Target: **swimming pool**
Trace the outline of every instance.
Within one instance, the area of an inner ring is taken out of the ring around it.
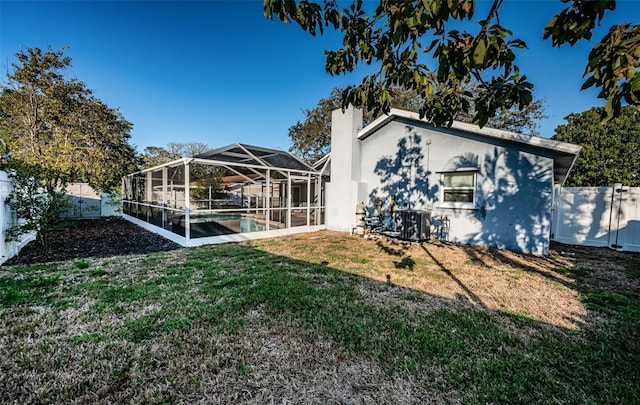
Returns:
[[[196,238],[241,233],[264,231],[266,230],[266,223],[263,221],[254,217],[241,214],[210,214],[212,215],[190,217],[190,238]]]

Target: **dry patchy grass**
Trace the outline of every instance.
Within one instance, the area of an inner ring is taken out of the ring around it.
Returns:
[[[0,269],[0,403],[372,403],[543,402],[553,397],[560,402],[633,402],[638,399],[638,348],[640,256],[574,248],[576,256],[563,257],[555,250],[550,257],[534,257],[509,252],[436,243],[420,245],[368,239],[327,231],[290,237],[141,255],[115,256]]]
[[[640,294],[640,279],[632,279],[625,272],[619,261],[606,260],[599,249],[584,248],[575,256],[562,257],[559,251],[552,250],[549,257],[538,257],[501,250],[457,245],[436,241],[420,244],[397,241],[389,241],[385,238],[367,239],[342,233],[324,231],[305,235],[255,242],[256,246],[268,252],[310,262],[326,261],[329,267],[382,282],[390,281],[394,285],[429,294],[432,307],[453,306],[473,307],[519,315],[552,325],[573,329],[578,328],[586,321],[587,309],[579,297],[575,275],[570,269],[578,268],[589,272],[592,279],[606,280],[608,287],[613,283]],[[622,255],[608,252],[610,258]]]

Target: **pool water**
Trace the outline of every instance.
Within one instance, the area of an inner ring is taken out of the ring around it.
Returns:
[[[266,224],[259,221],[254,218],[242,218],[240,221],[240,227],[241,233],[247,232],[266,231]]]
[[[257,232],[266,230],[266,225],[264,222],[252,217],[246,217],[242,215],[226,214],[213,215],[196,217],[192,217],[190,221],[191,225],[191,237],[194,238],[239,233]]]

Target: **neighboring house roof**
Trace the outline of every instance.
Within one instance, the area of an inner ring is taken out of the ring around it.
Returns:
[[[263,176],[259,174],[251,173],[252,174],[242,175],[230,175],[222,177],[222,182],[225,183],[229,184],[240,183],[244,182],[247,180],[253,180],[258,179]]]
[[[554,181],[558,184],[562,184],[573,166],[582,147],[578,145],[535,136],[528,135],[486,127],[480,128],[475,124],[470,124],[457,121],[454,121],[450,128],[456,130],[480,136],[528,146],[546,152],[552,156],[554,160]],[[428,120],[420,118],[418,113],[408,111],[399,109],[391,109],[390,114],[381,116],[363,128],[358,133],[358,139],[364,140],[391,121],[401,118],[427,124],[432,125]]]

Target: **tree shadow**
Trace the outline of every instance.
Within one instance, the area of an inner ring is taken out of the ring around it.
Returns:
[[[213,348],[219,351],[203,360],[213,371],[204,388],[213,390],[223,378],[242,386],[259,399],[273,399],[273,375],[285,375],[282,385],[293,401],[300,398],[326,400],[329,396],[309,398],[310,393],[333,391],[348,388],[354,399],[397,394],[397,384],[384,384],[396,375],[418,383],[416,387],[435,394],[435,401],[504,402],[504,398],[516,398],[520,402],[543,402],[551,396],[559,402],[575,400],[576,393],[587,402],[604,402],[612,397],[631,404],[635,397],[636,367],[639,355],[636,349],[637,323],[601,324],[584,334],[508,312],[471,308],[454,299],[388,284],[328,266],[327,256],[308,255],[309,247],[317,242],[311,241],[301,248],[305,259],[282,255],[282,247],[273,247],[279,254],[247,244],[230,244],[185,249],[179,256],[167,256],[175,266],[130,269],[118,264],[106,270],[125,274],[128,285],[155,293],[109,298],[114,305],[94,305],[90,311],[113,311],[103,329],[94,330],[109,338],[113,324],[136,314],[150,335],[143,343],[123,340],[127,348],[148,345],[171,348],[176,353],[205,353],[211,346],[206,339],[188,339],[194,336],[212,336],[223,343]],[[81,379],[87,376],[81,363],[100,355],[101,344],[78,340],[78,358],[70,362],[65,348],[82,336],[57,328],[53,340],[51,331],[61,317],[51,301],[52,312],[37,302],[25,304],[44,314],[51,313],[51,322],[38,329],[17,330],[15,321],[28,316],[34,311],[9,310],[10,321],[3,323],[8,334],[9,355],[24,353],[24,348],[46,343],[51,358],[42,355],[26,357],[30,362],[17,362],[6,376],[20,384],[9,384],[6,393],[24,403],[36,397],[26,395],[17,378],[57,362],[49,380],[41,378],[30,384],[47,399],[49,385],[64,385],[66,375]],[[122,350],[122,355],[104,360],[123,372],[114,377],[109,367],[104,377],[114,388],[99,398],[105,401],[126,397],[133,402],[144,400],[143,396],[134,396],[127,389],[142,378],[152,382],[158,379],[155,352],[140,354],[138,350]],[[74,300],[68,292],[85,301],[107,303],[104,291],[88,291],[87,276],[74,275],[59,286],[67,292],[60,296]],[[95,399],[100,387],[95,378],[83,382],[82,391],[71,391],[62,400]],[[173,303],[181,304],[187,318],[164,312],[138,313],[147,302],[172,308]],[[166,294],[165,276],[176,274],[198,288],[176,289],[175,294]],[[178,367],[192,383],[187,389],[201,390],[202,368]],[[127,292],[119,278],[103,277],[105,287],[123,294]],[[470,290],[424,247],[431,259],[468,294]],[[233,371],[236,357],[250,367],[246,378]],[[166,319],[187,320],[187,327],[168,331]],[[158,389],[164,389],[172,370],[163,368]],[[60,277],[59,270],[40,269],[38,275]],[[20,285],[32,289],[34,297],[41,293],[41,285]],[[385,373],[367,373],[368,364],[381,368]],[[182,272],[180,263],[192,263],[192,270]],[[328,376],[326,384],[315,386],[318,377]],[[314,389],[300,393],[297,388],[306,384]],[[232,359],[220,367],[220,355]],[[62,367],[70,368],[69,373],[56,372]],[[624,387],[612,393],[609,386]],[[406,391],[416,400],[416,391]],[[85,336],[94,340],[96,332]],[[238,346],[227,342],[239,340]],[[425,396],[417,400],[434,400]]]
[[[400,257],[405,255],[408,249],[405,245],[402,245],[398,248],[397,249],[393,247],[389,246],[386,245],[379,240],[376,240],[376,244],[379,248],[381,250],[387,254],[392,256],[396,256]]]
[[[371,214],[375,214],[376,199],[386,202],[382,204],[385,212],[385,218],[390,218],[391,198],[395,197],[395,204],[398,209],[423,209],[433,202],[436,194],[439,189],[439,185],[430,186],[429,177],[432,173],[425,162],[425,157],[423,153],[422,136],[415,132],[412,127],[407,125],[405,129],[406,135],[399,140],[394,155],[388,155],[379,160],[375,166],[374,173],[380,180],[380,186],[372,189],[369,195],[369,207],[374,207]]]
[[[555,216],[556,222],[553,227],[553,239],[565,243],[583,243],[601,245],[607,245],[614,242],[609,241],[610,230],[615,214],[614,206],[610,189],[592,188],[587,189],[570,187],[561,189],[556,195]]]
[[[422,249],[440,269],[460,287],[474,304],[484,309],[488,309],[480,297],[476,294],[469,288],[458,278],[442,263],[423,245],[421,245]]]
[[[544,257],[528,255],[528,256],[520,258],[514,254],[497,249],[489,249],[488,254],[492,259],[517,269],[521,269],[527,272],[537,274],[552,282],[560,284],[571,289],[575,289],[576,287],[575,283],[562,278],[555,275],[551,272],[541,270],[528,263],[535,263],[539,262],[542,267],[549,262],[558,266],[561,267],[565,265],[564,263],[556,261],[549,257]]]
[[[446,166],[448,171],[469,167],[477,167],[476,204],[471,215],[479,222],[479,230],[465,235],[466,242],[471,244],[539,254],[547,253],[551,222],[552,188],[552,170],[540,156],[497,148],[481,157],[471,152],[452,158]],[[464,215],[469,210],[453,209],[455,214]]]
[[[405,256],[407,257],[403,257],[400,261],[394,261],[394,267],[397,269],[407,269],[411,271],[413,271],[415,267],[416,263],[416,261],[409,256]]]
[[[465,245],[461,247],[464,251],[471,259],[475,264],[479,264],[484,267],[490,267],[488,263],[479,255],[477,253],[477,249],[473,247],[468,245]]]

